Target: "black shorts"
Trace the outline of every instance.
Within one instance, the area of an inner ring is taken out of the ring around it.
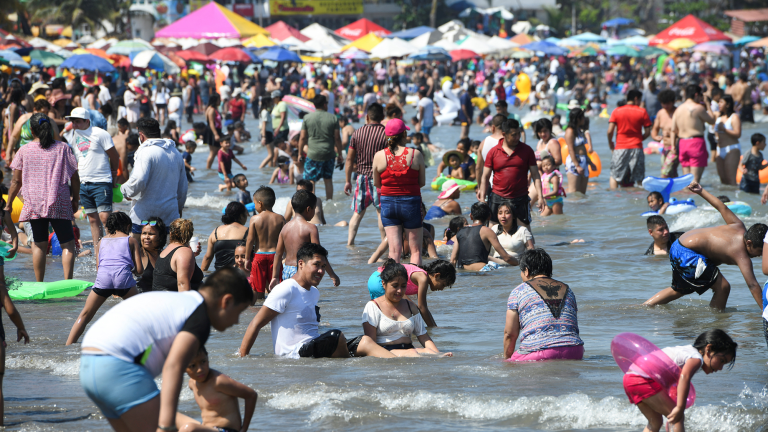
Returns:
[[[193,115],[194,110],[194,106],[187,106],[185,109],[186,114],[190,117]]]
[[[216,141],[215,136],[213,131],[210,127],[206,127],[205,131],[203,135],[203,142],[209,146],[209,148],[220,148],[220,142]],[[221,138],[222,134],[221,130],[217,130],[218,134]]]
[[[167,109],[167,104],[155,104],[156,108],[161,109]]]
[[[522,197],[508,199],[491,192],[488,197],[488,203],[491,210],[491,221],[498,224],[497,214],[499,206],[504,202],[510,204],[514,216],[526,225],[530,225],[532,219],[531,215],[530,198],[526,195]]]
[[[717,151],[718,147],[718,145],[715,134],[711,133],[707,133],[706,136],[709,143],[710,151]]]
[[[682,275],[673,266],[672,273],[673,277],[671,286],[673,290],[681,294],[686,295],[694,293],[701,295],[712,287],[720,274],[719,268],[713,265],[708,265],[704,271],[699,277],[692,281]]]
[[[57,236],[59,243],[63,245],[64,244],[75,239],[75,238],[71,220],[42,218],[40,219],[28,220],[32,229],[33,239],[42,239],[35,242],[47,242],[49,235],[48,228],[49,224],[53,229]]]
[[[399,343],[401,344],[381,345],[381,346],[387,350],[390,351],[396,349],[415,349],[415,348],[412,343]]]
[[[273,142],[288,142],[289,130],[287,129],[278,132],[274,134],[274,138]]]
[[[267,145],[271,145],[274,141],[274,135],[273,133],[269,131],[265,131],[263,135],[264,138]]]
[[[118,296],[124,298],[131,289],[132,288],[122,289],[108,289],[92,288],[92,291],[101,297],[108,298],[113,295]]]
[[[342,335],[342,331],[335,329],[322,334],[306,343],[299,349],[299,357],[322,358],[330,358],[338,347],[339,339]]]

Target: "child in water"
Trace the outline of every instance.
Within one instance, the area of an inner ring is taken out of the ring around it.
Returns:
[[[193,393],[196,401],[201,411],[202,423],[180,413],[176,413],[176,428],[181,431],[203,431],[236,432],[248,430],[257,402],[257,393],[249,387],[209,367],[208,354],[204,346],[200,345],[198,352],[187,367],[186,372],[189,377],[188,386]],[[238,399],[243,399],[245,403],[244,414],[241,420]]]
[[[290,170],[290,163],[291,159],[284,156],[278,156],[278,167],[274,171],[269,183],[270,184],[274,184],[276,180],[278,184],[292,184]]]
[[[221,179],[224,183],[223,185],[219,185],[219,191],[225,190],[229,191],[234,187],[232,180],[234,176],[232,173],[232,161],[235,161],[243,170],[247,170],[247,167],[239,161],[232,151],[231,147],[230,136],[228,135],[224,135],[220,137],[220,145],[221,147],[217,155],[219,163],[218,174]]]
[[[246,277],[249,277],[249,272],[246,268],[247,257],[246,250],[246,245],[243,241],[237,244],[237,245],[234,251],[234,259],[235,267],[245,272]]]
[[[698,336],[692,345],[669,347],[662,349],[681,370],[677,388],[677,400],[673,401],[667,394],[666,389],[653,379],[634,372],[628,372],[624,375],[623,384],[626,393],[631,403],[637,405],[641,412],[649,420],[643,432],[659,432],[663,424],[663,418],[666,417],[676,432],[685,431],[684,422],[686,403],[692,377],[700,369],[709,374],[722,370],[725,365],[731,368],[735,362],[737,345],[724,331],[716,329],[705,332]]]
[[[457,150],[453,150],[445,153],[443,157],[443,162],[449,169],[448,178],[460,179],[464,180],[464,173],[461,167],[464,157],[463,153]]]
[[[115,212],[108,216],[105,226],[107,233],[100,241],[96,256],[97,260],[97,273],[96,280],[83,308],[71,330],[66,345],[70,345],[78,341],[86,327],[106,300],[111,296],[116,296],[127,299],[137,294],[136,282],[131,274],[132,270],[137,276],[143,274],[143,268],[139,241],[131,236],[132,223],[130,217],[122,212]]]
[[[449,246],[454,244],[454,241],[452,240],[460,230],[468,224],[468,222],[466,218],[462,216],[457,216],[450,220],[448,228],[445,229],[444,234],[444,240],[445,244]]]
[[[660,192],[654,191],[647,196],[647,200],[650,210],[657,212],[658,215],[664,214],[670,203],[665,203],[662,195]]]
[[[768,167],[768,165],[763,165],[764,160],[761,151],[766,148],[766,137],[762,134],[756,133],[751,136],[752,149],[743,157],[741,162],[742,178],[739,186],[741,190],[748,193],[759,194],[760,184],[760,171]]]
[[[556,169],[553,157],[548,155],[541,158],[541,165],[543,172],[541,177],[542,189],[542,193],[546,201],[547,207],[541,213],[542,217],[554,214],[563,214],[563,198],[565,195],[565,191],[562,186],[562,174]]]

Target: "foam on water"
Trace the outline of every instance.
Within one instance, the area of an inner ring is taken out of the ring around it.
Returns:
[[[220,211],[227,206],[226,205],[233,201],[235,196],[233,195],[224,196],[217,193],[212,195],[206,193],[201,197],[188,196],[185,205],[186,207],[209,208]]]
[[[55,375],[64,376],[78,376],[80,361],[79,354],[77,357],[63,360],[52,356],[32,355],[15,355],[7,357],[5,364],[7,369],[31,369],[46,370]]]

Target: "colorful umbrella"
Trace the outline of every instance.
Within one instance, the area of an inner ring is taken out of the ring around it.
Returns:
[[[408,58],[414,60],[432,60],[436,61],[438,60],[443,61],[452,59],[448,51],[438,47],[427,46],[422,48],[421,48],[415,53],[410,55]]]
[[[110,60],[112,56],[116,55],[120,55],[118,54],[109,55],[106,51],[102,49],[92,48],[86,48],[84,51],[91,54],[98,56],[105,59]]]
[[[668,54],[668,52],[658,47],[652,47],[650,46],[643,49],[639,52],[639,56],[642,57],[647,58],[662,55]]]
[[[175,55],[187,61],[210,61],[210,57],[206,55],[197,51],[191,50],[183,50],[181,51],[176,51]]]
[[[106,51],[109,54],[118,54],[127,56],[135,52],[139,52],[147,50],[156,50],[150,43],[138,38],[128,40],[123,40],[112,46]]]
[[[60,65],[64,60],[64,58],[58,55],[46,51],[38,50],[32,50],[29,55],[32,60],[36,60],[40,62],[45,67],[56,67]]]
[[[343,59],[354,60],[365,60],[371,58],[368,54],[361,50],[355,47],[352,47],[342,53],[339,57]]]
[[[101,72],[112,72],[116,69],[106,60],[92,54],[82,54],[78,55],[73,55],[58,66],[61,68],[78,69]]]
[[[721,55],[729,55],[730,51],[723,45],[719,43],[715,43],[707,42],[709,43],[704,43],[697,45],[693,49],[694,51],[714,54]]]
[[[296,62],[303,62],[298,54],[280,47],[271,47],[265,52],[258,56],[262,60],[268,60],[278,62],[283,62],[287,61]]]
[[[254,47],[258,48],[271,46],[275,46],[277,44],[266,36],[262,34],[258,34],[242,42],[243,45],[247,47]]]
[[[178,66],[165,56],[153,50],[147,50],[136,53],[132,53],[130,57],[132,66],[140,68],[145,68],[167,73],[170,74],[176,74],[180,72],[180,68]]]
[[[454,50],[450,52],[451,57],[453,61],[457,61],[470,59],[479,57],[479,54],[473,51],[462,49],[457,49],[459,50]]]
[[[589,46],[585,47],[585,48],[574,51],[568,54],[568,57],[578,57],[595,56],[598,54],[598,50],[593,47]]]
[[[30,65],[25,61],[23,59],[20,55],[12,51],[8,50],[3,50],[5,51],[0,51],[0,57],[4,58],[8,62],[11,67],[29,69]]]
[[[221,47],[210,42],[206,42],[197,45],[189,49],[195,51],[199,52],[208,56],[221,49]]]
[[[209,57],[216,60],[228,62],[252,62],[252,56],[247,53],[243,50],[238,48],[231,47],[229,48],[224,48],[212,53]]]
[[[236,13],[215,2],[211,2],[156,32],[154,37],[209,39],[225,37],[230,38],[247,38],[259,34],[269,35],[268,31]]]
[[[760,39],[759,37],[750,35],[748,35],[741,38],[734,42],[734,45],[738,46],[742,46],[748,44],[748,43],[756,41]]]
[[[665,44],[670,48],[674,50],[679,50],[683,49],[690,48],[696,45],[696,42],[690,39],[686,38],[679,38],[671,40],[669,43]]]
[[[615,45],[606,49],[606,54],[613,56],[639,57],[639,51],[631,47],[624,45]]]

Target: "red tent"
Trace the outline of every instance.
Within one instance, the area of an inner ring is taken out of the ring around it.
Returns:
[[[270,32],[270,38],[275,40],[282,41],[292,36],[298,39],[303,42],[310,40],[307,36],[303,35],[299,30],[288,25],[284,21],[279,21],[265,28],[267,30]]]
[[[675,39],[682,38],[690,39],[698,44],[711,41],[731,41],[731,38],[727,36],[721,31],[692,15],[688,15],[671,26],[659,33],[649,41],[649,45],[653,45],[666,44]]]
[[[464,49],[457,49],[459,50],[454,50],[450,52],[451,57],[453,62],[454,61],[466,60],[479,57],[479,54],[473,51]]]
[[[358,39],[372,32],[378,36],[382,37],[391,33],[390,31],[374,23],[367,19],[363,18],[344,27],[335,30],[335,33],[343,37],[353,41]]]
[[[223,61],[240,62],[250,62],[252,61],[251,57],[240,48],[232,47],[224,48],[211,54],[209,57],[212,59]]]

